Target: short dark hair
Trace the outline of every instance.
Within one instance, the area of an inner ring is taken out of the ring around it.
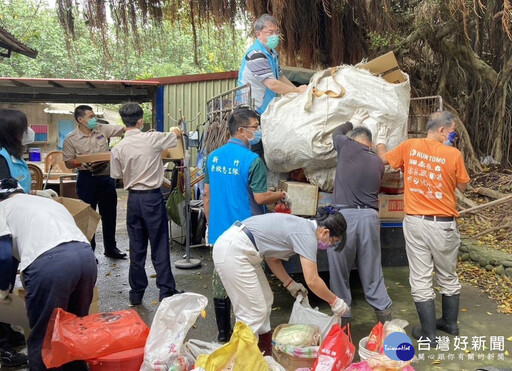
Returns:
[[[250,119],[253,118],[259,120],[259,116],[256,111],[243,107],[245,108],[237,108],[232,112],[228,118],[228,124],[229,132],[231,136],[235,135],[239,127],[247,127],[250,123]]]
[[[74,117],[77,122],[78,122],[78,118],[84,117],[86,111],[93,111],[93,109],[91,106],[85,105],[80,105],[76,107],[74,111]]]
[[[319,207],[317,210],[317,214],[315,219],[317,223],[318,227],[324,227],[328,229],[331,237],[338,237],[341,239],[336,246],[334,251],[341,251],[345,245],[347,237],[346,236],[347,224],[345,219],[343,215],[332,206],[328,205],[328,206]]]
[[[18,181],[14,178],[11,177],[0,180],[0,190],[2,190],[2,192],[0,192],[0,201],[7,199],[10,195],[17,193],[21,193],[22,194],[25,192],[21,188],[20,189]],[[7,192],[3,191],[5,190],[10,190]]]
[[[23,154],[23,146],[21,140],[25,131],[28,129],[28,123],[26,115],[22,112],[18,110],[8,109],[0,109],[0,147],[5,148],[8,153],[16,158],[21,158]]]
[[[371,143],[372,141],[372,135],[371,131],[367,128],[363,126],[356,126],[352,131],[350,135],[350,139],[355,139],[359,137],[362,137]]]
[[[135,103],[126,103],[119,109],[119,113],[122,119],[122,120],[126,127],[132,127],[136,126],[138,120],[142,119],[144,113],[142,109],[139,104]]]
[[[434,131],[442,127],[449,129],[455,119],[452,113],[448,111],[438,111],[430,114],[426,127],[426,131]]]

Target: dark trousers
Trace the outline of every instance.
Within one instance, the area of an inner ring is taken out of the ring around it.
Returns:
[[[23,271],[23,280],[26,291],[26,306],[31,332],[28,338],[28,352],[30,371],[47,370],[42,360],[41,351],[48,323],[54,309],[59,307],[80,317],[88,314],[93,295],[93,291],[97,276],[97,266],[94,254],[89,244],[81,242],[67,242],[59,245],[41,255]],[[75,361],[73,369],[69,366],[62,369],[70,369],[81,370]]]
[[[156,284],[160,291],[159,296],[160,300],[173,294],[175,290],[175,281],[171,269],[170,258],[168,222],[167,214],[162,194],[158,191],[157,193],[146,193],[142,194],[130,193],[127,204],[127,228],[129,237],[130,249],[129,253],[130,259],[129,275],[130,293],[130,300],[141,300],[148,285],[145,268],[148,240],[150,244],[152,262],[157,275]]]
[[[0,322],[0,348],[2,348],[6,345],[9,345],[9,339],[13,330],[11,328],[10,324]],[[19,261],[13,257],[12,258],[11,274],[10,281],[11,287],[13,287],[14,287],[16,279],[17,270],[19,265]],[[12,288],[11,289],[10,291],[12,292]]]
[[[77,193],[79,198],[90,205],[95,211],[97,206],[102,220],[104,253],[112,252],[116,247],[115,233],[116,229],[117,205],[117,195],[115,185],[115,180],[107,176],[94,176],[88,171],[79,171],[77,181]],[[94,250],[96,245],[94,237],[90,244]]]

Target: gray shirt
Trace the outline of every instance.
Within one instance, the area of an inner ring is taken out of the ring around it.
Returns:
[[[254,237],[260,254],[263,258],[272,257],[287,260],[296,253],[311,261],[316,262],[317,250],[317,242],[316,233],[317,225],[315,221],[306,219],[292,215],[280,213],[271,213],[250,217],[244,220],[243,224],[250,230]]]
[[[378,210],[378,195],[384,170],[384,166],[382,161],[376,153],[368,147],[347,137],[345,134],[352,129],[352,124],[348,122],[339,127],[333,134],[333,142],[334,148],[338,153],[338,157],[335,180],[333,199],[335,204],[351,206],[364,206]]]

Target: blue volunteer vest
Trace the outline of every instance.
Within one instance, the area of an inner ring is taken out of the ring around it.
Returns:
[[[19,184],[23,189],[26,194],[30,193],[31,185],[31,178],[29,170],[26,162],[22,159],[17,159],[10,155],[4,147],[0,151],[0,155],[6,159],[9,169],[11,176],[17,180]]]
[[[214,244],[218,237],[232,225],[237,220],[241,221],[253,215],[258,215],[263,213],[262,207],[255,202],[253,196],[252,191],[249,186],[249,170],[251,165],[258,156],[256,153],[251,152],[243,142],[235,138],[231,138],[228,143],[214,151],[209,155],[207,161],[210,192],[209,237],[209,243]]]
[[[270,53],[270,51],[257,39],[249,49],[248,49],[243,58],[241,66],[239,72],[237,85],[241,86],[245,84],[242,80],[244,71],[246,67],[246,58],[249,53],[253,51],[258,51],[264,54],[269,62],[271,68],[276,79],[279,79],[279,60],[277,52],[273,49],[274,53]],[[273,98],[278,94],[267,88],[266,87],[264,97],[262,103],[256,110],[260,115],[265,111],[268,105]]]

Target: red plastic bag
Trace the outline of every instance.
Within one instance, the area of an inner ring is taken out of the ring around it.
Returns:
[[[125,310],[114,312],[92,314],[84,317],[78,317],[57,307],[53,312],[48,325],[42,349],[42,355],[43,361],[48,368],[58,367],[66,363],[76,360],[85,360],[99,357],[113,353],[144,346],[150,330],[135,310]]]
[[[341,328],[339,324],[334,324],[321,345],[319,351],[319,355],[313,366],[313,371],[334,371],[343,370],[351,364],[355,354],[355,347],[352,342],[350,332],[349,325]]]
[[[380,352],[381,349],[383,345],[384,337],[383,338],[384,327],[382,323],[378,322],[372,329],[367,341],[366,348],[367,350],[375,352]]]

